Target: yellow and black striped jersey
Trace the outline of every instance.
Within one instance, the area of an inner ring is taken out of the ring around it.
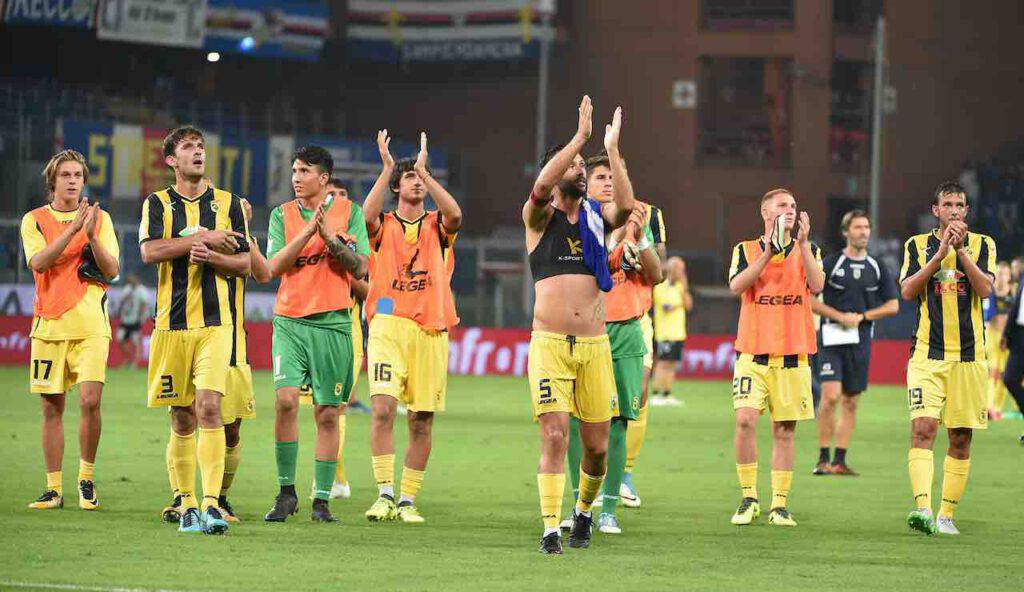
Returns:
[[[229,278],[229,306],[231,313],[233,331],[232,336],[232,345],[231,366],[235,366],[248,363],[247,354],[247,334],[245,328],[245,305],[246,277]]]
[[[917,320],[911,350],[911,358],[916,361],[925,359],[967,362],[986,359],[984,329],[981,298],[974,292],[955,251],[951,248],[949,254],[942,260],[939,270],[929,279],[925,288],[918,298]],[[906,241],[899,282],[920,271],[939,249],[940,239],[936,230],[929,233],[915,235]],[[964,243],[968,253],[981,270],[994,278],[996,269],[996,247],[992,238],[982,234],[968,233]]]
[[[155,324],[157,330],[175,330],[217,326],[233,322],[231,285],[235,280],[219,273],[211,266],[191,264],[188,253],[178,258],[158,263],[158,279]],[[169,239],[188,236],[202,230],[233,230],[245,234],[245,239],[239,239],[238,252],[247,252],[249,247],[247,226],[239,198],[228,192],[210,187],[203,195],[193,199],[183,197],[172,188],[158,191],[147,197],[143,204],[139,233],[139,243],[154,239]]]

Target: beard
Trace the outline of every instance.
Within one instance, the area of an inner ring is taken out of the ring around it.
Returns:
[[[576,179],[560,181],[558,187],[563,195],[569,198],[578,200],[586,195],[586,189],[585,185],[581,188],[578,184],[580,180],[578,176]]]

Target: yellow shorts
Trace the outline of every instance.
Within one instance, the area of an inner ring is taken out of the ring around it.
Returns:
[[[986,329],[986,355],[988,362],[990,371],[997,371],[999,376],[1001,377],[1006,365],[1009,355],[1009,349],[1000,349],[1000,342],[1002,338],[1002,332],[996,330],[989,325]]]
[[[353,364],[353,382],[350,391],[349,399],[351,402],[360,375],[363,360],[362,347],[354,347]],[[313,400],[312,391],[310,385],[303,385],[300,389],[300,394],[299,401],[301,405],[313,406]],[[353,344],[355,344],[355,337],[353,337]],[[340,410],[344,414],[344,407]]]
[[[528,359],[528,374],[535,418],[550,412],[566,412],[584,422],[597,423],[608,421],[619,413],[609,338],[607,334],[591,337],[576,337],[541,331],[532,331]]]
[[[30,385],[30,394],[65,394],[76,384],[89,381],[104,382],[110,343],[110,337],[96,336],[78,340],[67,340],[53,341],[31,338]]]
[[[653,321],[650,315],[644,313],[639,320],[643,333],[644,342],[646,347],[646,353],[643,359],[643,367],[648,370],[653,367],[654,359],[654,351],[653,347],[654,331]]]
[[[807,361],[807,356],[801,356],[788,365],[783,356],[773,356],[765,360],[758,356],[758,361],[750,354],[740,353],[737,358],[734,371],[733,386],[733,397],[734,409],[753,408],[762,413],[767,409],[773,421],[789,421],[814,419],[814,411],[811,384],[811,371]]]
[[[254,394],[250,364],[240,364],[229,368],[227,374],[224,395],[221,402],[221,412],[222,424],[227,425],[233,423],[239,419],[251,419],[256,418]]]
[[[908,403],[911,419],[926,417],[937,419],[948,428],[964,428],[987,429],[987,418],[988,363],[984,361],[964,362],[931,360],[910,360],[907,370]]]
[[[148,373],[148,407],[177,406],[188,406],[193,404],[196,390],[210,390],[225,394],[228,371],[230,365],[232,344],[232,326],[226,325],[182,330],[154,330],[151,337]]]
[[[396,398],[411,411],[435,412],[445,410],[449,348],[448,332],[426,330],[410,319],[384,314],[376,314],[370,323],[367,348],[369,392],[371,396],[386,395]]]

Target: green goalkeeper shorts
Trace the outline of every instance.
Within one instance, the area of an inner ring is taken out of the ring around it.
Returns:
[[[310,386],[314,405],[338,406],[348,402],[354,379],[353,366],[353,350],[350,333],[334,328],[326,328],[304,323],[286,317],[274,316],[273,323],[272,357],[275,388]]]
[[[642,393],[643,371],[643,361],[647,351],[642,327],[638,319],[629,321],[606,323],[606,329],[610,339],[613,369],[617,395],[617,411],[614,416],[634,420],[638,418]]]

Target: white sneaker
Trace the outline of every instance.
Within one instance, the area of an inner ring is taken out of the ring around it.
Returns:
[[[598,531],[604,534],[621,534],[622,531],[615,515],[611,514],[601,513],[598,519]]]
[[[670,395],[662,398],[664,399],[663,404],[664,406],[673,407],[682,407],[684,402]]]
[[[641,500],[636,492],[634,492],[624,481],[620,486],[620,490],[619,494],[621,503],[626,507],[633,508],[637,508],[641,506]]]
[[[332,486],[330,493],[330,499],[347,499],[351,497],[351,489],[348,482],[339,482],[335,481]]]
[[[657,396],[652,395],[647,402],[652,406],[660,407],[668,405],[667,401],[668,397],[664,397],[659,395]]]
[[[943,516],[939,515],[936,521],[937,530],[939,534],[954,535],[959,535],[960,533],[954,522],[952,517],[948,516]]]

